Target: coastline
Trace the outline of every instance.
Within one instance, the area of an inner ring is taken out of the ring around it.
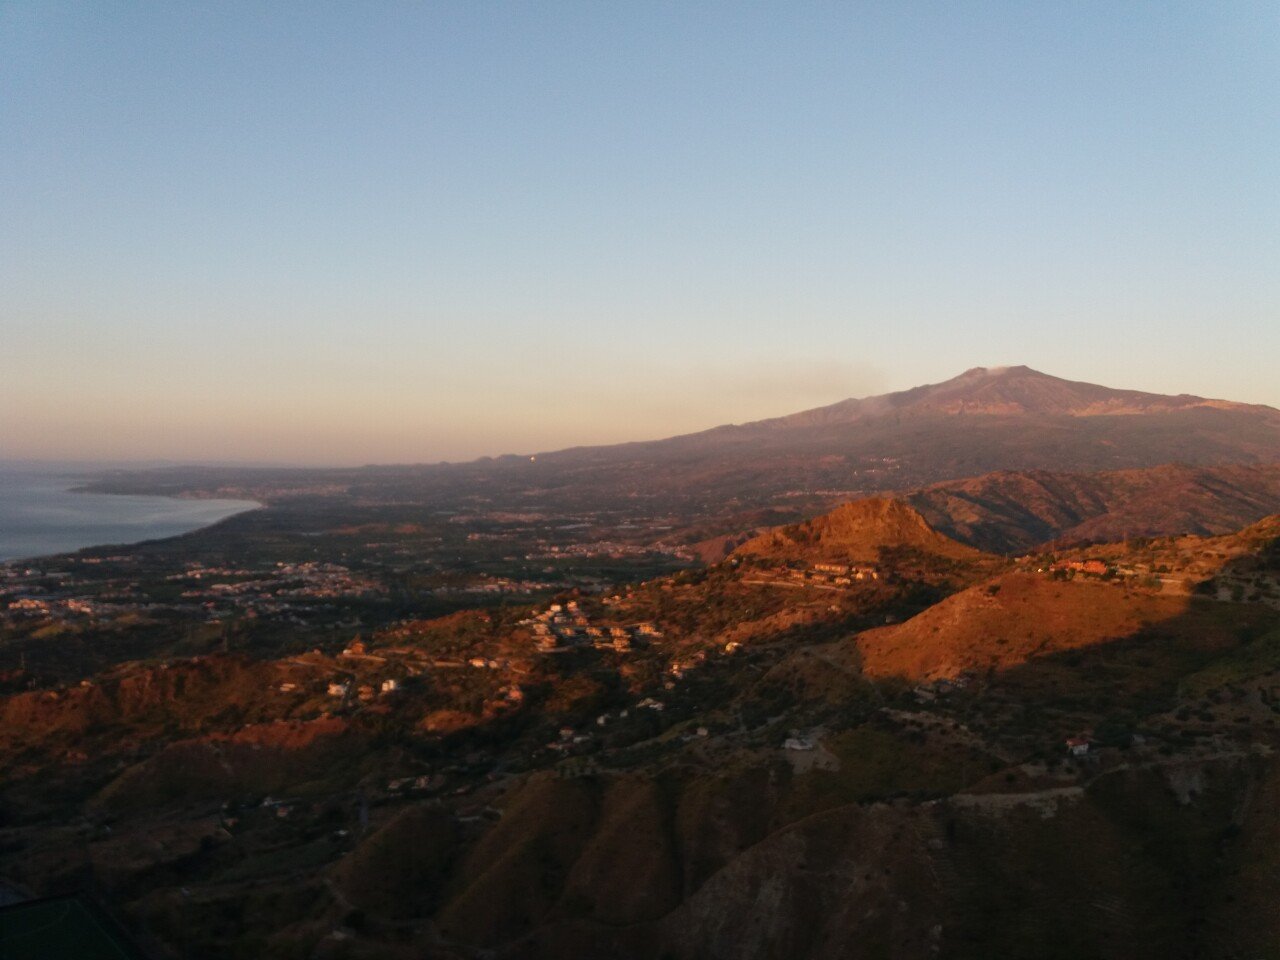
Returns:
[[[147,494],[117,494],[88,490],[83,478],[9,474],[0,488],[0,564],[27,562],[96,548],[131,547],[150,541],[164,540],[210,528],[233,517],[266,507],[260,501]]]

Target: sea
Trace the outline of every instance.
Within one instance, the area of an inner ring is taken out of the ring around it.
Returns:
[[[73,488],[85,482],[87,476],[0,467],[0,562],[45,556],[101,545],[123,545],[184,534],[260,505],[250,501],[222,499],[184,499],[155,496],[117,495],[74,492]]]

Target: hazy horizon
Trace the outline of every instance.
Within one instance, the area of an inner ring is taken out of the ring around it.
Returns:
[[[370,5],[319,9],[301,4],[185,6],[48,3],[0,7],[0,124],[0,275],[6,339],[0,358],[0,457],[64,460],[155,460],[343,464],[428,462],[663,437],[946,380],[969,367],[1020,363],[1071,380],[1280,406],[1280,271],[1280,22],[1265,5],[794,5]]]
[[[673,432],[646,436],[625,436],[601,440],[594,443],[568,443],[556,446],[484,451],[471,456],[430,458],[415,460],[376,460],[360,461],[326,460],[242,459],[217,457],[109,459],[83,459],[13,458],[0,455],[0,471],[56,471],[70,475],[78,472],[91,473],[117,469],[127,470],[196,467],[250,469],[345,469],[363,467],[421,465],[470,462],[475,460],[548,453],[580,446],[603,445],[666,439],[681,434]],[[702,424],[688,433],[752,421],[741,420]],[[797,409],[768,412],[756,420],[802,412]],[[814,406],[819,407],[849,399],[861,399],[872,394],[863,394],[856,397],[840,397]],[[996,372],[1009,368],[990,366],[984,368]],[[1102,384],[1119,389],[1127,389],[1124,385]],[[1205,399],[1232,400],[1228,396]],[[927,384],[911,384],[917,388]]]

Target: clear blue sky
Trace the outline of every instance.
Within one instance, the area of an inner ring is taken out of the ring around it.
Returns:
[[[433,460],[671,434],[944,379],[970,366],[1021,363],[1077,380],[1280,404],[1280,9],[1273,3],[320,3],[68,3],[7,1],[0,20],[0,457],[156,457],[336,462]]]

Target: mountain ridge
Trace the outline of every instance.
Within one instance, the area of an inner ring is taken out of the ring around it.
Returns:
[[[862,398],[849,398],[795,413],[739,424],[724,425],[682,436],[697,436],[719,430],[734,429],[804,427],[856,422],[892,413],[929,412],[953,415],[982,414],[1002,416],[1028,414],[1082,416],[1113,416],[1147,414],[1202,408],[1252,412],[1280,416],[1280,411],[1273,407],[1183,393],[1174,395],[1111,387],[1053,376],[1023,365],[999,367],[975,367],[945,381]]]
[[[1003,471],[931,485],[903,496],[941,533],[985,550],[1001,553],[1022,551],[1051,541],[1076,542],[1118,540],[1129,537],[1187,534],[1220,535],[1280,511],[1280,463],[1238,464],[1204,467],[1176,463],[1147,468],[1095,473],[1042,471]]]
[[[664,516],[675,529],[697,524],[708,535],[763,526],[753,518],[775,510],[795,520],[861,497],[906,494],[935,484],[1004,471],[1050,471],[1082,474],[1148,468],[1179,462],[1193,468],[1280,462],[1280,409],[1185,395],[1165,396],[1068,381],[1022,367],[973,369],[949,381],[743,425],[729,425],[666,439],[568,449],[529,456],[510,455],[467,463],[303,471],[195,470],[116,473],[88,486],[98,492],[233,496],[272,504],[307,495],[336,506],[343,498],[361,505],[430,505],[431,510],[487,510],[626,517],[642,504],[644,516]]]
[[[539,464],[593,463],[650,456],[681,459],[736,455],[750,448],[750,454],[811,454],[819,449],[832,454],[851,447],[884,449],[892,456],[910,448],[898,442],[912,432],[927,440],[961,431],[978,432],[983,446],[1015,425],[1033,424],[1092,446],[1117,446],[1136,433],[1174,445],[1178,437],[1195,435],[1197,442],[1178,447],[1175,455],[1153,457],[1113,450],[1110,458],[1069,466],[1061,462],[1017,461],[994,469],[1115,469],[1184,459],[1194,463],[1280,459],[1280,408],[1187,394],[1166,395],[1068,380],[1022,366],[989,368],[976,367],[946,381],[864,398],[850,398],[820,407],[738,424],[726,424],[660,439],[574,447],[536,453]],[[989,470],[967,470],[968,476]]]

